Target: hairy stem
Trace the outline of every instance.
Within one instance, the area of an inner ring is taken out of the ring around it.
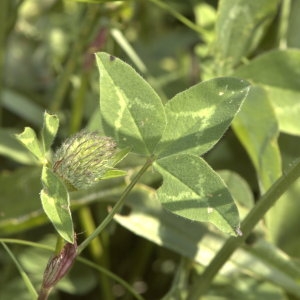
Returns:
[[[145,172],[153,162],[152,158],[149,158],[141,169],[136,175],[131,182],[126,188],[119,199],[106,217],[100,225],[96,228],[94,232],[79,245],[77,249],[77,253],[80,254],[95,237],[100,234],[105,227],[112,221],[115,214],[119,212],[119,211],[123,205],[125,200],[128,195],[140,178]]]

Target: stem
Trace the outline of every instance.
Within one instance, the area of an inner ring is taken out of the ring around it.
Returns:
[[[282,51],[283,50],[287,48],[287,39],[289,22],[289,18],[291,10],[291,0],[283,0],[281,6],[280,10],[279,29],[279,37],[278,35],[279,41],[279,47]]]
[[[237,248],[242,245],[245,240],[257,224],[263,217],[266,213],[276,202],[295,180],[300,177],[300,159],[298,159],[288,172],[282,175],[262,197],[249,213],[243,221],[241,225],[241,229],[244,235],[240,237],[230,237],[213,259],[200,277],[199,281],[195,282],[191,289],[187,299],[190,300],[198,300],[208,289],[215,276]]]
[[[47,300],[49,296],[50,292],[50,291],[51,290],[42,288],[39,293],[38,298],[37,300]]]
[[[0,242],[13,261],[15,264],[29,292],[33,299],[36,299],[38,295],[33,285],[25,271],[24,271],[22,267],[15,256],[4,242]]]
[[[56,246],[54,253],[54,255],[58,255],[61,251],[64,246],[65,242],[63,238],[59,235],[57,235]]]
[[[85,265],[90,267],[105,275],[121,285],[122,286],[129,292],[131,293],[134,298],[140,300],[144,300],[144,299],[141,295],[137,294],[133,288],[125,281],[124,280],[108,270],[90,261],[89,260],[82,257],[77,257],[77,260]],[[35,247],[39,249],[43,249],[44,250],[53,252],[55,249],[52,247],[48,245],[41,244],[34,242],[16,239],[4,238],[0,238],[0,243],[4,243],[17,244],[31,247]],[[47,291],[41,291],[44,293]]]
[[[169,5],[159,0],[148,0],[151,2],[155,4],[160,7],[160,8],[165,10],[171,14],[174,17],[186,26],[196,32],[202,35],[205,33],[203,29],[191,21],[181,14],[179,13]]]
[[[112,221],[115,214],[117,214],[123,205],[125,200],[128,195],[140,178],[145,172],[152,163],[154,158],[150,157],[145,163],[141,169],[136,175],[131,182],[126,188],[119,199],[106,217],[103,221],[88,238],[87,238],[78,246],[77,250],[78,256],[97,235],[101,233],[104,228]]]
[[[134,297],[134,299],[140,300],[144,300],[144,298],[140,295],[124,280],[108,270],[99,265],[96,264],[82,257],[78,257],[78,261],[102,273],[116,282],[122,286]]]

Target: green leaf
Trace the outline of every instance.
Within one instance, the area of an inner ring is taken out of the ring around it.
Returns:
[[[281,158],[277,140],[279,133],[278,125],[275,115],[269,102],[268,96],[262,88],[258,87],[254,87],[250,89],[248,97],[239,113],[236,117],[233,123],[233,127],[236,134],[248,153],[259,177],[259,181],[262,191],[267,190],[281,174]]]
[[[101,180],[104,180],[124,176],[128,173],[126,171],[115,169],[111,169],[113,170],[108,170],[101,178]]]
[[[279,50],[270,52],[260,56],[253,60],[248,64],[239,68],[235,73],[235,75],[252,81],[252,82],[261,86],[265,89],[269,96],[270,101],[275,111],[279,124],[280,130],[290,134],[300,135],[299,117],[300,111],[300,103],[298,99],[300,98],[300,51],[295,49],[290,49],[283,51]]]
[[[167,126],[156,151],[160,157],[168,156],[177,153],[190,153],[200,155],[208,151],[221,137],[229,126],[236,113],[237,113],[243,101],[246,97],[250,86],[247,82],[233,78],[217,78],[196,85],[185,91],[178,94],[165,105],[165,109],[167,118]]]
[[[0,175],[0,186],[1,194],[0,201],[1,205],[0,224],[0,236],[8,236],[49,223],[49,220],[41,208],[41,202],[39,198],[39,194],[41,190],[41,184],[40,180],[41,174],[41,167],[25,167],[13,172],[6,172]],[[94,188],[71,193],[71,206],[72,210],[78,209],[86,205],[101,201],[102,202],[107,203],[107,199],[118,199],[123,191],[124,189],[124,179],[114,181],[114,188],[112,188],[111,181],[107,180],[101,180]]]
[[[155,169],[163,176],[163,183],[158,192],[158,198],[166,209],[176,214],[194,221],[205,222],[211,222],[221,230],[226,233],[235,234],[239,226],[239,216],[237,208],[230,194],[221,178],[214,172],[204,160],[197,156],[186,154],[180,154],[157,160],[154,164]]]
[[[70,208],[70,204],[69,195],[67,189],[60,179],[48,168],[44,165],[42,172],[42,177],[43,189],[40,195],[42,203],[43,208],[48,217],[62,238],[71,243],[75,242],[74,241],[74,232],[72,218]]]
[[[112,156],[113,161],[111,165],[114,166],[116,165],[124,159],[129,153],[131,149],[128,147],[123,149],[122,149],[116,153],[115,153],[113,157]]]
[[[146,155],[152,154],[163,133],[166,124],[164,110],[161,100],[155,92],[141,76],[131,67],[117,58],[106,53],[98,53],[96,57],[100,74],[100,107],[103,125],[106,135],[111,136],[117,141],[120,147],[132,147],[133,151],[139,154]]]
[[[44,114],[44,119],[43,126],[41,134],[43,149],[45,153],[49,151],[52,144],[57,133],[57,132],[59,125],[59,120],[57,116],[55,115],[51,115],[46,112]]]
[[[218,17],[216,25],[216,41],[215,46],[216,56],[219,62],[221,68],[225,67],[225,70],[218,73],[219,74],[227,74],[228,69],[239,63],[242,57],[246,57],[258,44],[263,36],[267,27],[276,15],[280,0],[263,0],[259,1],[237,0],[222,0],[219,2],[218,13]]]
[[[33,129],[27,126],[21,134],[17,134],[16,137],[20,142],[24,144],[27,149],[40,161],[43,163],[44,161],[45,163],[45,153],[44,153],[35,133]]]
[[[0,155],[2,155],[22,164],[35,165],[38,163],[36,159],[27,149],[24,145],[18,142],[13,134],[15,134],[17,130],[13,129],[0,129]]]
[[[106,172],[102,177],[101,175],[101,180],[103,180],[120,177],[125,176],[127,173],[127,171],[125,171],[117,169],[111,169],[107,171]],[[121,161],[127,156],[131,149],[128,147],[124,149],[122,149],[114,155],[113,160],[111,164],[113,166],[117,165],[120,161]]]

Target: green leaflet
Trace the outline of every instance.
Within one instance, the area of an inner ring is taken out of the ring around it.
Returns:
[[[22,164],[33,165],[37,163],[36,157],[31,154],[33,153],[29,153],[27,148],[22,144],[18,142],[13,134],[17,132],[17,130],[15,129],[0,129],[0,155],[2,155]]]
[[[237,235],[239,224],[239,215],[233,199],[220,178],[204,161],[195,155],[200,155],[211,149],[222,136],[227,129],[240,108],[249,91],[249,83],[243,80],[234,78],[216,78],[196,85],[183,92],[179,93],[164,106],[157,95],[144,79],[139,76],[130,66],[118,59],[105,53],[97,53],[97,59],[100,75],[100,106],[102,125],[106,134],[114,137],[118,142],[120,146],[132,147],[134,153],[150,156],[154,155],[154,167],[164,178],[164,182],[158,193],[159,198],[165,207],[174,213],[193,220],[212,223],[225,232]],[[171,175],[174,170],[175,178]],[[176,196],[172,193],[176,190]]]
[[[44,161],[44,153],[42,149],[41,145],[37,138],[36,134],[32,128],[28,127],[27,126],[21,134],[17,134],[16,137],[39,161],[43,163]]]
[[[119,59],[106,53],[99,53],[96,55],[100,76],[100,105],[102,124],[106,135],[111,136],[118,142],[120,148],[131,147],[133,152],[144,155],[152,154],[163,133],[166,123],[164,109],[160,99],[156,93],[144,79],[131,67]]]
[[[159,157],[163,157],[179,153],[189,153],[199,155],[203,154],[213,147],[226,131],[247,95],[249,88],[249,84],[245,81],[233,78],[217,78],[196,85],[183,92],[178,94],[165,105],[165,109],[167,118],[167,125],[162,138],[156,150]]]
[[[70,204],[69,195],[67,189],[60,179],[47,167],[48,162],[47,153],[49,151],[57,132],[59,124],[58,116],[54,115],[51,115],[45,112],[43,126],[41,133],[41,141],[38,140],[36,134],[32,128],[26,127],[22,134],[16,135],[17,139],[22,142],[25,146],[43,165],[41,179],[43,186],[40,196],[44,211],[60,235],[68,242],[73,243],[74,239],[74,231],[70,208]]]
[[[45,153],[49,150],[53,142],[58,130],[59,124],[59,120],[57,116],[55,115],[51,115],[46,112],[44,114],[44,119],[43,126],[41,134],[43,148]]]
[[[205,222],[211,222],[224,232],[235,235],[239,225],[239,214],[233,199],[223,181],[209,166],[202,158],[188,154],[180,154],[157,160],[154,164],[155,169],[162,175],[164,180],[162,185],[158,191],[158,197],[165,208],[176,214],[194,221]]]
[[[74,241],[74,232],[72,218],[70,208],[70,204],[69,195],[66,187],[56,175],[48,168],[44,166],[42,171],[42,175],[41,179],[43,184],[43,189],[40,195],[42,203],[43,208],[49,219],[56,229],[59,234],[68,242],[73,243]]]
[[[16,137],[42,164],[47,164],[47,156],[46,158],[47,153],[50,149],[56,135],[58,129],[59,123],[58,117],[55,115],[51,115],[46,112],[45,111],[43,125],[41,133],[41,141],[37,138],[36,134],[32,128],[26,127],[22,133],[16,135]]]

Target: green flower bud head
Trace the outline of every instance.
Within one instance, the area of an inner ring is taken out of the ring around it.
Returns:
[[[123,171],[113,169],[114,165],[120,161],[128,152],[118,151],[115,143],[112,138],[108,137],[102,136],[97,132],[80,131],[80,132],[68,138],[54,154],[53,165],[53,171],[61,177],[66,184],[68,186],[78,190],[87,188],[98,182],[99,180],[124,175]],[[111,174],[115,172],[115,175],[107,176]],[[120,156],[120,152],[123,154]]]

